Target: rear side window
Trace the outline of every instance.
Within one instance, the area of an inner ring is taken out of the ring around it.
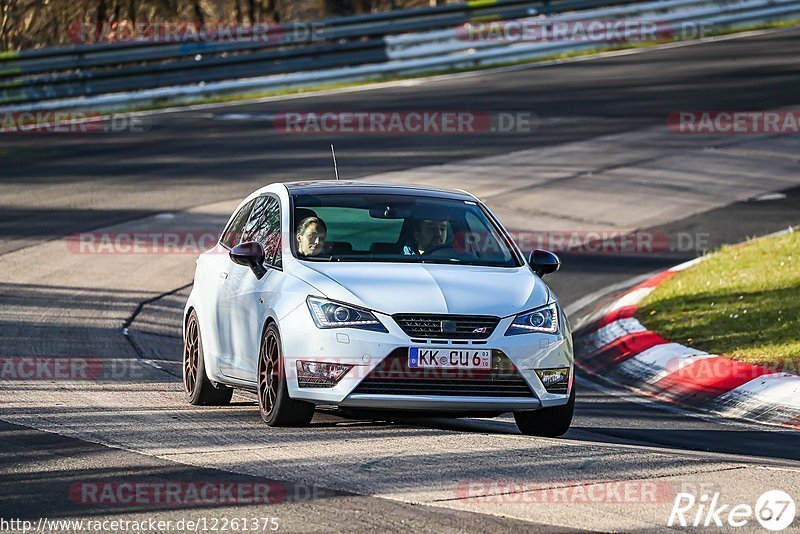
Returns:
[[[244,229],[243,241],[258,241],[265,250],[265,263],[273,267],[282,268],[280,215],[281,215],[280,203],[278,199],[272,196],[267,195],[257,198],[249,219]]]
[[[241,238],[243,233],[243,229],[249,217],[254,204],[256,200],[251,200],[239,210],[223,234],[220,240],[221,244],[229,249],[230,249],[242,242]]]

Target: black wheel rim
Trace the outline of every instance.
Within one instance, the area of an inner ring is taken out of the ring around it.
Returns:
[[[278,341],[274,333],[268,332],[262,343],[259,370],[259,401],[261,410],[265,417],[270,417],[274,409],[278,393],[279,381],[279,372],[280,358],[278,346]]]
[[[200,350],[199,345],[199,334],[196,320],[192,317],[187,326],[186,340],[184,345],[183,370],[183,378],[185,390],[190,396],[194,393],[197,382],[197,375]]]

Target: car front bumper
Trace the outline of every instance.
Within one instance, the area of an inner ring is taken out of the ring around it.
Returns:
[[[389,332],[376,332],[349,328],[321,329],[316,327],[306,306],[302,304],[280,320],[289,397],[318,403],[361,408],[419,410],[470,411],[474,410],[501,411],[533,410],[566,404],[572,387],[574,362],[572,339],[562,313],[561,321],[562,329],[558,334],[542,334],[534,333],[511,336],[504,335],[513,318],[502,319],[493,333],[479,344],[416,344],[389,316],[375,313]],[[513,364],[531,391],[530,397],[508,396],[367,394],[355,392],[360,383],[386,358],[398,349],[405,350],[410,347],[499,351]],[[298,360],[352,365],[350,369],[334,387],[299,387],[296,364]],[[534,370],[570,367],[570,383],[566,394],[548,393]]]

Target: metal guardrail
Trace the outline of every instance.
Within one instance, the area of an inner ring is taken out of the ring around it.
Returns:
[[[475,49],[507,45],[508,43],[487,41],[479,42],[470,42],[458,38],[458,30],[453,27],[448,29],[417,34],[409,34],[386,37],[390,59],[400,59],[404,57],[423,57],[428,46],[434,54],[470,49]],[[549,21],[570,22],[593,20],[612,20],[625,19],[632,16],[660,21],[665,11],[665,2],[660,0],[600,8],[589,10],[554,14],[544,19]],[[709,0],[672,0],[668,6],[670,11],[683,8],[709,4]],[[528,17],[516,21],[521,23],[542,21],[541,17]]]
[[[474,0],[463,3],[456,3],[433,7],[417,8],[322,19],[318,19],[310,23],[290,23],[279,26],[291,33],[293,29],[313,25],[320,29],[348,28],[352,30],[371,27],[378,23],[402,21],[426,20],[435,23],[438,15],[448,15],[457,14],[461,16],[472,11],[489,8],[537,4],[543,5],[546,13],[549,8],[550,2],[526,0]],[[138,41],[133,41],[79,45],[20,51],[14,59],[26,59],[63,56],[78,54],[91,54],[97,52],[117,51],[136,48],[164,47],[166,43],[155,41]],[[186,38],[183,43],[195,44],[196,40]],[[424,24],[418,29],[425,29]]]
[[[466,3],[315,21],[306,25],[297,24],[280,27],[287,39],[247,42],[136,42],[78,46],[22,52],[15,58],[0,60],[0,106],[155,88],[308,71],[336,67],[382,63],[388,61],[383,39],[389,35],[405,32],[454,27],[467,21],[485,18],[508,20],[556,10],[586,9],[606,4],[626,4],[635,0],[480,0]],[[305,38],[293,39],[298,33],[305,33]]]
[[[316,21],[314,38],[275,42],[126,43],[110,45],[88,45],[28,53],[12,60],[0,61],[0,107],[9,110],[56,109],[87,107],[122,107],[137,102],[195,98],[211,94],[278,89],[340,81],[359,81],[384,77],[506,63],[585,49],[605,48],[622,44],[610,38],[573,42],[468,41],[458,35],[457,27],[470,20],[559,21],[650,19],[663,26],[690,23],[724,27],[800,17],[800,0],[662,0],[642,2],[627,0],[561,0],[556,2],[512,0],[496,0]]]
[[[205,41],[185,37],[181,40],[173,39],[169,42],[141,40],[125,42],[90,44],[19,52],[17,57],[0,60],[0,78],[5,70],[19,69],[19,73],[26,74],[69,68],[78,68],[188,57],[203,54],[209,55],[236,52],[290,45],[301,45],[316,41],[332,41],[365,37],[381,37],[388,34],[409,31],[422,31],[432,28],[445,27],[491,11],[493,15],[509,18],[525,16],[534,5],[544,8],[550,4],[541,0],[493,0],[485,2],[471,2],[430,8],[402,10],[376,14],[316,20],[308,23],[293,23],[269,28],[270,33],[276,30],[280,33],[291,36],[306,33],[307,37],[265,42],[216,42],[212,39]],[[248,34],[247,27],[236,28],[246,40]],[[313,37],[307,30],[313,28]]]
[[[551,17],[546,20],[570,23],[593,20],[627,20],[634,19],[653,21],[661,34],[680,33],[682,25],[691,26],[702,24],[721,27],[730,22],[747,22],[750,17],[761,18],[767,13],[783,14],[800,14],[800,4],[795,0],[737,0],[724,2],[717,0],[671,0],[670,2],[654,1],[622,6],[570,13]],[[481,57],[476,51],[508,47],[508,43],[489,41],[472,42],[458,38],[458,33],[454,28],[420,35],[387,36],[387,54],[391,60],[398,60],[469,52],[476,59]],[[508,57],[534,52],[547,51],[552,54],[579,49],[577,43],[549,42],[525,43],[516,43],[516,51],[505,50],[500,53]],[[593,46],[606,43],[608,39],[597,39],[586,44]],[[540,18],[521,19],[519,23],[538,22]]]

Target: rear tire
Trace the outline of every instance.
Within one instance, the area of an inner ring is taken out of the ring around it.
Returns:
[[[279,332],[274,322],[266,328],[262,341],[259,355],[258,370],[258,393],[259,409],[262,419],[270,426],[280,427],[281,426],[292,427],[309,425],[314,415],[315,404],[307,402],[294,400],[289,397],[282,349]]]
[[[558,437],[566,433],[570,427],[574,413],[575,399],[575,385],[573,384],[568,401],[565,405],[541,409],[536,411],[514,412],[514,417],[517,425],[521,433],[525,435],[547,437]]]
[[[183,380],[185,396],[191,405],[226,405],[230,403],[233,392],[232,388],[222,385],[215,386],[208,378],[205,371],[204,356],[199,324],[196,312],[192,310],[187,321],[186,332],[184,338],[183,363]]]

